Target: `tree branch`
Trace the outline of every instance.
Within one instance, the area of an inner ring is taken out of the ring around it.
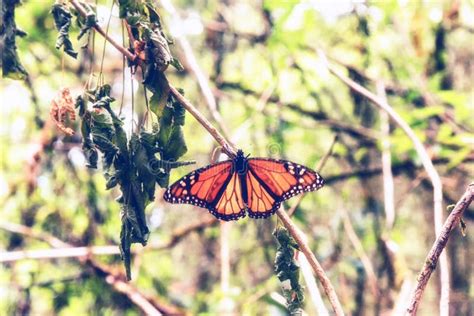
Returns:
[[[292,221],[285,211],[280,207],[276,213],[286,228],[297,243],[301,251],[305,256],[322,285],[327,296],[336,315],[344,315],[344,313],[341,305],[333,287],[329,279],[326,275],[321,265],[314,255],[311,251],[306,241],[305,240],[306,236],[302,233]]]
[[[336,132],[342,132],[351,136],[361,138],[371,142],[376,140],[381,137],[378,132],[362,126],[355,126],[352,124],[328,117],[325,112],[318,112],[306,110],[302,108],[298,105],[293,103],[284,103],[275,95],[267,96],[267,101],[274,103],[281,104],[295,112],[311,118],[321,124],[327,126]],[[237,90],[244,94],[250,94],[258,97],[258,92],[247,88],[236,82],[221,82],[218,86],[219,89],[230,89]]]
[[[83,256],[78,258],[80,263],[90,267],[96,272],[98,276],[103,277],[106,282],[111,285],[114,290],[123,294],[147,315],[160,315],[164,314],[183,315],[184,313],[176,307],[159,302],[155,297],[151,297],[143,293],[137,288],[126,281],[126,277],[122,274],[115,271],[110,267],[99,263],[89,256],[91,254],[85,251]],[[41,233],[36,232],[29,227],[23,225],[7,223],[1,223],[0,228],[16,233],[47,242],[49,244],[55,248],[61,247],[60,251],[67,252],[69,248],[74,249],[73,245],[67,243],[53,236],[43,232]],[[117,247],[114,248],[118,251]],[[88,247],[80,247],[84,248]]]
[[[380,109],[386,112],[389,116],[405,133],[412,142],[417,153],[420,158],[433,186],[434,219],[436,236],[440,236],[443,220],[443,213],[442,204],[443,200],[442,183],[438,173],[435,168],[424,146],[411,128],[387,102],[356,82],[343,75],[334,67],[328,62],[323,50],[318,50],[320,56],[330,73],[338,78],[352,90],[369,100]],[[441,287],[440,310],[440,314],[445,316],[449,315],[449,302],[450,286],[447,256],[443,254],[440,260],[440,275]]]
[[[110,43],[126,57],[131,61],[135,61],[136,57],[137,56],[133,54],[121,45],[114,40],[113,38],[108,35],[106,31],[101,28],[98,24],[95,24],[94,29],[98,32]],[[77,0],[70,0],[70,2],[74,7],[83,17],[87,17],[87,12]]]
[[[385,221],[386,226],[389,230],[393,227],[395,220],[394,184],[392,170],[390,135],[390,127],[388,114],[384,111],[380,111],[381,131],[383,135],[382,142],[382,153],[383,187],[384,199]],[[380,81],[376,81],[376,87],[378,96],[387,103],[386,90],[385,85]]]
[[[81,247],[73,247],[51,235],[33,231],[30,227],[7,222],[0,222],[0,228],[10,232],[20,234],[41,240],[53,246],[53,249],[43,249],[27,250],[0,252],[0,262],[10,262],[27,259],[48,259],[86,257],[101,255],[119,255],[120,251],[116,245],[95,246]],[[212,217],[175,230],[168,241],[163,244],[151,244],[145,249],[154,250],[165,250],[173,247],[189,234],[215,225],[219,222],[216,218]],[[142,251],[146,248],[134,248],[132,252],[137,253]]]
[[[407,312],[408,315],[416,315],[418,306],[421,300],[422,295],[432,273],[436,267],[439,258],[448,241],[450,235],[454,229],[459,223],[464,211],[467,209],[474,198],[474,182],[467,187],[466,191],[456,205],[448,217],[440,233],[427,256],[422,269],[418,277],[418,282],[412,296]]]

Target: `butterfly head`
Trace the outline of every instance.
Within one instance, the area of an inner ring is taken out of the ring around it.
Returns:
[[[247,161],[248,155],[247,157],[245,156],[243,151],[239,149],[237,152],[237,156],[234,159],[234,166],[237,173],[242,174],[246,172],[247,168]]]
[[[237,151],[237,156],[235,157],[242,158],[249,158],[250,154],[249,154],[245,156],[244,152],[242,152],[244,151],[240,149],[238,150]]]

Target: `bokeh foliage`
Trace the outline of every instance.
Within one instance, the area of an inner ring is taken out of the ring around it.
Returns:
[[[341,138],[322,173],[328,181],[327,187],[304,198],[293,217],[309,238],[312,249],[322,262],[346,310],[356,315],[392,310],[404,280],[414,280],[434,237],[431,188],[409,139],[393,124],[390,133],[397,217],[393,228],[385,228],[380,164],[380,113],[326,71],[316,50],[322,49],[344,73],[375,92],[377,79],[384,82],[389,103],[407,121],[427,147],[443,180],[445,205],[455,202],[473,176],[473,34],[474,8],[469,1],[425,3],[390,1],[356,5],[283,1],[246,2],[238,1],[175,1],[184,20],[177,26],[163,8],[158,6],[164,28],[163,38],[171,39],[178,26],[186,34],[202,68],[208,74],[217,96],[218,108],[235,144],[251,155],[281,157],[314,167],[324,154],[337,132]],[[67,138],[46,123],[50,102],[60,88],[69,86],[75,95],[80,95],[87,80],[97,81],[105,41],[96,34],[85,50],[81,48],[88,36],[76,41],[82,27],[72,24],[70,40],[78,54],[77,61],[55,50],[57,32],[50,7],[39,1],[29,1],[16,8],[16,25],[29,35],[17,40],[19,60],[30,75],[26,82],[2,80],[0,203],[3,221],[22,224],[75,245],[118,245],[120,241],[120,206],[114,199],[121,195],[117,187],[107,191],[107,181],[100,172],[88,170],[79,134]],[[273,268],[278,245],[272,235],[277,220],[255,221],[244,219],[232,225],[228,240],[231,253],[230,289],[223,290],[220,283],[220,230],[217,225],[196,231],[170,249],[155,250],[153,246],[166,242],[177,229],[210,217],[206,211],[186,206],[169,206],[162,201],[159,189],[152,204],[144,210],[150,231],[149,245],[135,257],[133,284],[147,293],[193,313],[217,314],[230,309],[240,314],[286,313],[284,308],[272,294],[282,292]],[[138,314],[138,309],[129,300],[112,290],[103,278],[73,259],[26,260],[5,264],[0,271],[0,311],[8,313],[111,313]],[[111,109],[118,113],[123,108],[123,128],[128,137],[136,121],[142,122],[146,112],[145,95],[139,81],[131,81],[128,68],[123,76],[123,57],[106,44],[102,78],[111,86]],[[453,309],[455,314],[473,314],[472,236],[455,232],[447,248],[451,263]],[[215,143],[191,116],[181,130],[188,147],[184,160],[196,160],[199,167],[209,162]],[[167,72],[169,82],[184,89],[187,97],[205,114],[211,116],[179,45],[170,45],[171,52],[182,60],[184,73],[171,68]],[[344,229],[342,212],[348,212],[355,230],[373,264],[382,296],[376,299],[368,289],[367,275]],[[1,230],[0,247],[8,251],[49,248],[46,243]],[[437,312],[438,287],[434,275],[419,312],[429,315]],[[182,121],[184,112],[166,113],[167,99],[158,94],[149,97],[151,110],[163,121],[176,114]],[[111,2],[98,1],[96,18],[102,26],[107,23]],[[122,32],[118,17],[125,15],[115,6],[109,32],[120,39]],[[120,256],[98,256],[99,261],[122,271]],[[180,167],[171,173],[172,181],[192,169]],[[316,313],[308,296],[303,307],[310,314]],[[466,215],[468,231],[474,217],[472,209]],[[152,132],[154,120],[144,127]],[[161,67],[157,63],[148,75]],[[157,83],[157,91],[164,87]]]

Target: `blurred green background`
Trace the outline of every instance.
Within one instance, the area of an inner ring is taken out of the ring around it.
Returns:
[[[408,297],[434,238],[432,187],[409,138],[395,125],[389,124],[390,157],[394,176],[394,201],[395,215],[393,226],[384,209],[381,148],[386,120],[379,110],[328,72],[318,51],[323,50],[330,62],[349,77],[373,91],[384,86],[389,102],[426,146],[444,185],[444,207],[456,202],[474,176],[474,5],[472,1],[387,1],[379,2],[323,1],[173,1],[179,20],[157,1],[165,31],[172,39],[185,37],[211,87],[226,133],[233,143],[250,155],[289,159],[315,169],[338,133],[339,139],[322,173],[328,184],[316,193],[306,194],[292,218],[308,237],[311,248],[328,273],[347,315],[395,315]],[[147,108],[139,76],[133,80],[119,53],[98,34],[86,50],[75,39],[79,29],[71,28],[74,47],[81,53],[76,61],[54,48],[57,32],[50,12],[52,1],[26,1],[16,9],[16,25],[29,35],[17,39],[19,58],[30,76],[28,81],[1,80],[0,150],[0,250],[0,315],[81,315],[85,314],[130,315],[141,314],[135,303],[111,285],[111,279],[79,255],[66,258],[46,257],[52,246],[46,235],[75,246],[106,246],[93,259],[114,273],[123,274],[123,267],[115,246],[119,243],[120,213],[116,191],[107,191],[101,171],[86,169],[79,133],[66,137],[50,124],[40,124],[48,120],[50,103],[60,88],[69,87],[74,96],[79,95],[88,79],[96,80],[103,56],[104,81],[111,85],[117,111],[121,104],[129,131],[133,116],[140,119]],[[226,226],[214,222],[206,210],[184,205],[172,206],[162,201],[162,189],[157,189],[156,199],[146,210],[151,234],[148,247],[134,245],[131,285],[164,306],[187,314],[286,315],[279,282],[272,269],[277,245],[271,234],[277,223],[276,216],[266,220],[244,219]],[[464,238],[456,228],[446,249],[450,262],[452,315],[472,315],[474,311],[473,237],[470,231],[474,218],[473,206],[464,216],[469,230]],[[216,142],[188,113],[184,133],[188,148],[183,160],[196,160],[196,165],[173,170],[172,182],[195,168],[209,164]],[[178,41],[170,48],[186,69],[182,72],[167,70],[168,81],[185,91],[186,97],[214,123],[214,119],[192,70],[192,63]],[[97,16],[104,29],[111,13],[109,34],[121,44],[122,34],[117,5],[110,9],[112,1],[97,1]],[[439,275],[435,272],[424,295],[419,315],[438,314]],[[375,274],[378,297],[371,290],[371,279],[349,232],[353,228]],[[167,242],[183,229],[199,222],[203,225],[173,243]],[[310,316],[317,313],[310,294],[306,295],[305,310]],[[20,251],[37,250],[38,258],[22,258]],[[229,279],[222,271],[229,265]]]

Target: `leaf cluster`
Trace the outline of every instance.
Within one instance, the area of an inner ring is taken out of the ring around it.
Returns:
[[[287,301],[287,307],[290,315],[302,315],[303,308],[302,310],[304,298],[303,287],[299,282],[299,267],[295,259],[295,249],[298,250],[298,245],[288,232],[284,227],[278,227],[274,230],[273,234],[277,240],[279,245],[277,249],[275,260],[275,271],[279,280],[281,282],[284,295]]]
[[[93,9],[93,7],[84,3],[87,9],[87,16],[83,17],[77,12],[75,10],[71,11],[68,5],[64,3],[55,3],[52,7],[52,13],[56,27],[58,31],[58,34],[56,42],[56,49],[63,47],[65,53],[76,59],[78,54],[74,49],[73,45],[70,39],[70,28],[73,21],[73,15],[75,15],[77,24],[80,28],[80,32],[77,38],[80,39],[96,25],[97,21],[96,15]]]
[[[160,17],[154,5],[151,1],[141,1],[119,0],[119,10],[120,18],[124,19],[130,27],[133,43],[133,48],[131,48],[137,56],[143,71],[143,83],[147,89],[151,91],[153,95],[150,100],[150,108],[158,117],[167,101],[169,92],[169,85],[164,73],[170,64],[180,71],[184,69],[177,59],[172,56],[169,45],[173,43],[165,34],[163,30]]]
[[[170,97],[163,111],[161,118],[158,123],[154,124],[152,131],[133,132],[128,138],[123,126],[123,121],[112,109],[111,104],[115,100],[110,94],[110,85],[104,85],[86,92],[84,96],[79,96],[76,101],[76,106],[82,119],[81,130],[83,138],[83,150],[90,168],[97,168],[100,151],[102,155],[102,166],[106,182],[106,189],[118,187],[122,194],[117,200],[121,205],[121,217],[122,223],[120,248],[127,272],[127,277],[130,278],[130,248],[132,243],[146,244],[149,233],[145,216],[145,208],[154,199],[154,195],[156,183],[164,188],[168,185],[170,169],[189,164],[189,162],[176,162],[187,150],[181,128],[184,123],[184,109]]]

